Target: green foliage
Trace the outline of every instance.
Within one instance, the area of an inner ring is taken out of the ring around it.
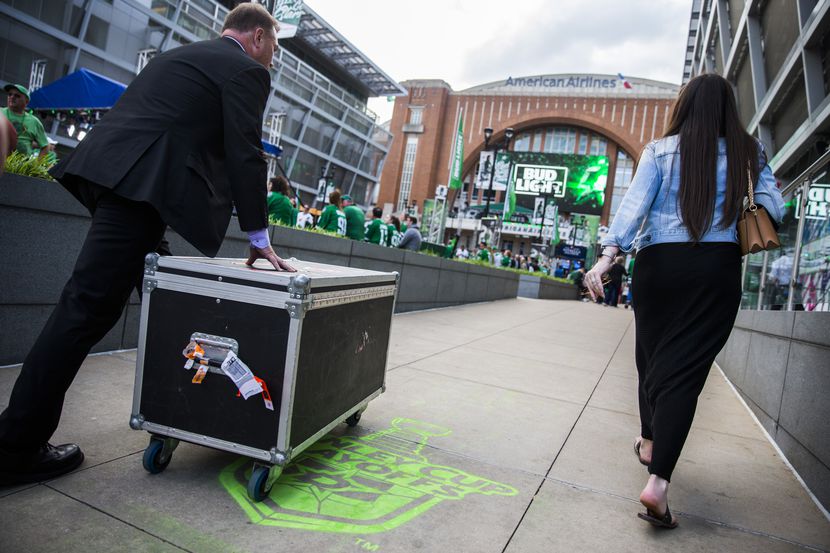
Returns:
[[[519,274],[533,276],[543,278],[554,281],[567,284],[571,284],[570,280],[547,275],[539,271],[532,271],[507,267],[495,266],[489,262],[475,258],[466,259],[454,258],[454,261],[477,265],[483,267],[507,271]]]
[[[269,219],[269,224],[273,226],[288,228],[295,230],[309,232],[333,237],[343,239],[349,238],[347,236],[341,235],[334,232],[328,231],[315,227],[306,227],[302,228],[292,225],[288,225],[281,222],[275,219]]]
[[[52,181],[53,180],[48,171],[55,163],[49,160],[47,156],[40,157],[32,156],[27,156],[16,151],[6,158],[4,168],[5,172],[31,177],[39,178]]]

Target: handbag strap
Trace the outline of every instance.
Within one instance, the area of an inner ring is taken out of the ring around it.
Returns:
[[[754,201],[754,188],[751,176],[751,167],[750,162],[747,162],[747,174],[748,194],[749,204],[748,209],[753,212],[757,210],[757,206]]]

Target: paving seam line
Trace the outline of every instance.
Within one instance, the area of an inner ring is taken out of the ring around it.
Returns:
[[[560,314],[568,310],[567,308],[562,311],[557,311],[553,313],[547,314],[541,317],[512,326],[507,327],[487,335],[478,337],[463,343],[457,344],[447,348],[414,360],[409,361],[400,365],[396,365],[395,367],[387,368],[387,373],[399,368],[410,365],[413,363],[425,360],[460,347],[466,346],[472,343],[483,339],[490,338],[505,331],[509,330],[530,324],[536,323],[545,318]]]
[[[786,466],[792,473],[825,518],[830,523],[830,512],[828,512],[810,489],[783,452],[765,428],[740,394],[717,362],[713,364],[719,371],[734,394],[744,407],[770,444],[771,444],[775,451],[781,458]]]
[[[504,546],[501,553],[505,553],[517,531],[520,527],[533,502],[547,479],[556,461],[563,450],[573,431],[581,418],[598,386],[608,369],[617,352],[625,339],[629,329],[634,323],[633,317],[629,322],[622,334],[614,350],[611,354],[602,373],[599,376],[592,390],[564,440],[561,445],[537,489],[531,498],[525,510],[522,514],[516,526]]]
[[[196,553],[180,546],[164,538],[146,530],[132,523],[107,512],[102,509],[53,487],[45,483],[43,485],[51,490],[68,498],[84,505],[108,517],[118,521],[143,533],[148,535],[187,553]]]
[[[432,375],[439,376],[465,382],[494,388],[505,391],[526,395],[533,397],[565,403],[573,405],[582,405],[581,402],[557,398],[535,393],[478,381],[467,378],[446,374],[425,369],[418,367],[407,365],[410,369]]]

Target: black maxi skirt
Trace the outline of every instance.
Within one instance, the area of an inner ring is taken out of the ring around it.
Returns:
[[[741,300],[741,255],[738,245],[731,243],[674,243],[649,246],[638,252],[633,273],[632,288],[636,330],[636,362],[639,380],[639,405],[642,437],[654,441],[650,473],[670,480],[694,417],[697,401],[715,357],[726,343],[734,323]]]

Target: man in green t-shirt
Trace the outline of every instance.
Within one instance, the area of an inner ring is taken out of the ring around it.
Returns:
[[[374,207],[372,213],[373,218],[365,223],[365,231],[364,240],[373,244],[377,244],[382,246],[386,246],[389,240],[388,235],[388,229],[387,225],[383,223],[382,218],[383,210],[379,207]]]
[[[7,107],[2,109],[3,113],[10,122],[17,133],[18,137],[16,150],[27,156],[38,152],[42,156],[47,154],[51,149],[42,122],[32,113],[25,111],[30,99],[29,91],[21,85],[15,84],[8,84],[3,88],[7,93]]]
[[[347,227],[346,234],[350,239],[361,241],[364,239],[365,227],[365,213],[357,206],[356,206],[349,195],[342,195],[343,209],[347,222]]]
[[[322,212],[317,223],[317,228],[336,233],[342,236],[346,236],[347,222],[345,214],[341,208],[342,200],[340,191],[336,189],[329,195],[329,203]]]

